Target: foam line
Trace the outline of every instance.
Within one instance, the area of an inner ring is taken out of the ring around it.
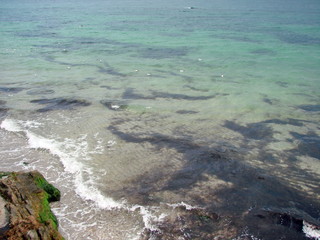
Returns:
[[[70,139],[64,139],[64,141],[60,142],[53,139],[49,139],[38,135],[23,127],[27,125],[27,122],[10,119],[6,119],[2,121],[0,127],[5,130],[12,132],[22,132],[26,135],[28,142],[30,148],[39,149],[43,149],[47,150],[52,154],[58,157],[62,163],[66,172],[68,172],[74,175],[74,183],[76,187],[76,193],[82,198],[86,200],[90,200],[94,202],[101,208],[105,209],[122,208],[124,203],[119,203],[110,198],[103,196],[95,187],[86,185],[83,180],[82,174],[85,169],[89,173],[91,169],[86,169],[84,165],[77,160],[80,158],[87,158],[89,157],[86,151],[87,150],[86,137],[87,136],[77,139],[81,141],[80,143],[74,140]]]

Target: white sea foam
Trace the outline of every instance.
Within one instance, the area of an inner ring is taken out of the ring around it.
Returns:
[[[16,121],[15,121],[11,119],[6,119],[4,120],[3,120],[0,126],[2,129],[12,132],[18,132],[22,131],[22,130]]]
[[[101,194],[94,186],[86,184],[83,179],[83,173],[86,172],[90,174],[90,169],[85,167],[78,159],[88,160],[90,158],[88,154],[88,147],[86,139],[87,135],[83,135],[76,140],[66,138],[60,141],[43,137],[30,131],[27,126],[30,126],[30,121],[19,121],[11,119],[4,119],[1,124],[2,129],[12,132],[23,132],[27,137],[30,148],[48,150],[52,154],[58,157],[62,163],[66,172],[68,172],[74,175],[74,183],[76,187],[75,191],[81,198],[95,202],[99,207],[105,209],[122,208],[124,204],[115,201],[111,198],[109,198]],[[34,127],[37,124],[33,124]]]
[[[157,209],[157,208],[146,207],[138,205],[135,205],[130,208],[126,208],[130,211],[134,211],[137,209],[141,210],[140,211],[141,216],[142,216],[145,228],[145,229],[149,229],[151,231],[156,232],[160,232],[160,230],[155,223],[158,223],[162,221],[165,216],[166,215],[162,214],[159,216],[157,216],[151,212],[158,210]]]
[[[174,208],[181,207],[181,206],[186,208],[188,210],[196,209],[200,209],[200,207],[196,206],[192,206],[183,202],[179,203],[173,204],[166,204],[169,206]]]
[[[123,202],[118,202],[112,199],[101,194],[101,192],[93,186],[88,186],[84,184],[78,184],[77,187],[77,191],[76,191],[78,195],[85,200],[89,200],[95,202],[96,205],[100,208],[104,209],[109,210],[117,208],[121,208],[125,207]],[[75,182],[82,181],[83,177],[82,179],[81,173],[78,173],[75,178]]]
[[[313,225],[305,221],[303,221],[303,231],[309,239],[310,238],[317,240],[320,240],[320,228]]]

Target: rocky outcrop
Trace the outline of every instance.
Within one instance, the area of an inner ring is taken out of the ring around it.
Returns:
[[[56,218],[50,209],[49,202],[60,200],[60,191],[46,181],[44,177],[36,171],[25,173],[21,172],[5,173],[0,173],[0,240],[14,240],[18,239],[35,240],[62,240],[63,238],[58,231],[58,223]]]

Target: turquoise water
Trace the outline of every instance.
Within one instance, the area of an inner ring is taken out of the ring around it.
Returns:
[[[245,216],[248,209],[257,209],[264,207],[294,208],[319,219],[320,133],[319,125],[320,115],[320,3],[314,0],[300,1],[163,1],[159,2],[149,1],[12,1],[0,0],[0,76],[1,158],[3,170],[20,170],[39,169],[64,192],[65,198],[53,208],[59,219],[62,233],[69,239],[142,239],[147,229],[152,232],[150,239],[165,239],[161,232],[161,225],[180,203],[206,208],[221,215],[221,219],[238,219],[234,225],[212,230],[215,234],[221,230],[233,232],[227,239],[240,239],[245,233],[263,239],[272,239],[262,230],[257,230]],[[190,239],[183,230],[175,238]],[[268,179],[257,186],[255,179]],[[282,233],[290,240],[291,233]]]

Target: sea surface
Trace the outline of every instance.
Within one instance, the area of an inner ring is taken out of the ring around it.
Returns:
[[[184,0],[90,0],[0,0],[0,171],[37,170],[62,191],[62,201],[51,205],[60,222],[60,231],[67,240],[196,239],[320,239],[320,232],[310,228],[308,224],[316,224],[320,217],[320,2],[316,0]]]

